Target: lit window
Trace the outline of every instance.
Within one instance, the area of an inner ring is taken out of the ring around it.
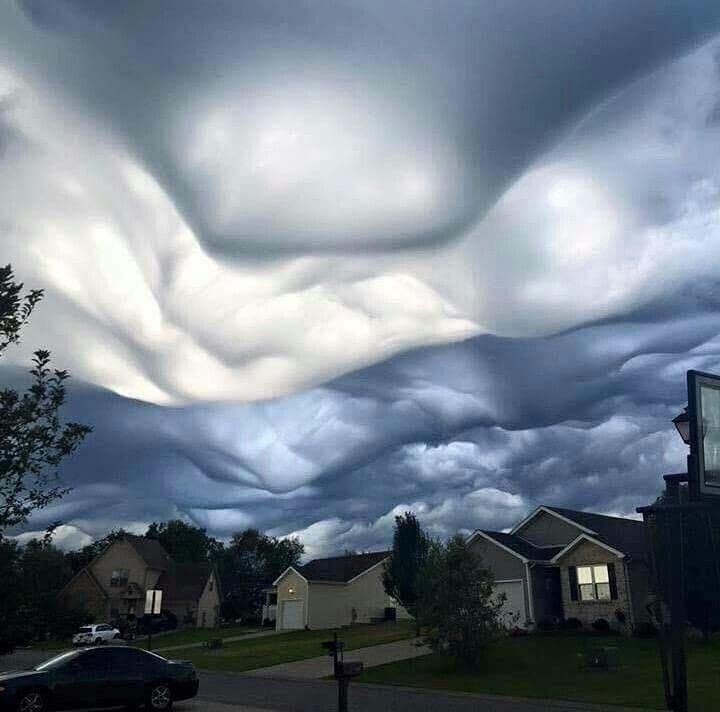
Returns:
[[[604,600],[611,600],[608,565],[604,565],[587,566],[577,567],[577,581],[581,601]]]

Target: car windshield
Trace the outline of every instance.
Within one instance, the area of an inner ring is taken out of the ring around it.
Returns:
[[[68,651],[51,658],[45,661],[34,668],[34,670],[38,671],[51,670],[63,665],[71,659],[75,657],[79,654],[78,651]]]

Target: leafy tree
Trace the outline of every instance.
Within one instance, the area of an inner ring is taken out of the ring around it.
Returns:
[[[456,534],[445,546],[439,542],[430,542],[427,559],[420,571],[418,579],[417,620],[420,626],[427,631],[425,641],[433,651],[450,654],[458,657],[465,665],[475,665],[488,643],[497,638],[501,631],[500,616],[505,597],[495,595],[493,589],[494,580],[491,571],[482,565],[482,561],[467,545],[462,536]]]
[[[71,575],[70,565],[62,551],[52,545],[50,532],[43,539],[30,541],[23,546],[12,540],[0,539],[0,568],[3,574],[0,578],[0,652],[8,652],[16,645],[47,637],[65,638],[78,626],[88,621],[88,613],[80,606],[68,606],[59,599],[58,593]]]
[[[213,538],[208,536],[205,529],[193,526],[181,520],[177,519],[159,523],[152,522],[144,535],[149,538],[158,540],[173,559],[178,563],[207,561],[213,553],[222,545]]]
[[[412,512],[406,512],[403,516],[395,516],[395,528],[393,536],[393,547],[392,554],[384,565],[383,578],[383,583],[386,593],[401,604],[411,615],[415,616],[417,597],[417,585],[418,575],[428,556],[430,541]]]
[[[277,539],[252,528],[234,534],[229,543],[215,558],[224,592],[222,611],[224,617],[234,619],[258,619],[264,600],[263,589],[267,587],[289,566],[297,566],[305,548],[298,538]]]
[[[0,390],[0,533],[6,528],[24,523],[32,512],[45,507],[67,492],[59,483],[58,470],[60,463],[73,452],[90,431],[89,427],[74,422],[63,424],[58,413],[65,400],[65,383],[68,378],[68,372],[50,369],[50,355],[48,351],[38,350],[34,353],[31,387],[23,394],[7,387]],[[23,296],[23,284],[15,282],[11,265],[0,268],[0,356],[10,344],[19,342],[21,329],[42,297],[42,290],[33,290]]]

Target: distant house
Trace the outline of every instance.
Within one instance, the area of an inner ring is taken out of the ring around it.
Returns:
[[[645,608],[649,584],[649,574],[643,522],[628,519],[541,505],[508,533],[478,529],[468,542],[494,572],[497,591],[506,594],[505,616],[508,624],[528,628],[545,621],[576,618],[588,625],[601,618],[616,628],[629,632],[638,623],[647,619]]]
[[[145,593],[146,589],[161,589],[163,593],[162,608],[174,614],[179,624],[206,627],[214,626],[218,621],[220,598],[217,574],[210,562],[181,564],[174,561],[157,540],[127,534],[123,539],[112,544],[88,565],[77,573],[59,593],[66,600],[84,604],[98,621],[124,619],[133,615],[138,617],[144,615]]]
[[[267,606],[277,604],[276,629],[281,630],[333,628],[351,624],[385,620],[387,616],[407,617],[405,610],[386,594],[382,582],[383,562],[389,557],[390,551],[377,552],[342,556],[313,560],[302,566],[287,568],[277,579],[267,593]]]

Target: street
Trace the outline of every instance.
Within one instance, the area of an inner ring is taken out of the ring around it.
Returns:
[[[296,680],[250,675],[200,672],[200,690],[197,699],[177,703],[174,708],[179,712],[334,712],[337,708],[335,682],[322,680]],[[352,683],[350,688],[349,707],[351,712],[404,712],[408,710],[440,710],[447,712],[549,712],[560,710],[567,712],[590,712],[594,710],[610,710],[622,712],[622,708],[595,706],[584,703],[576,703],[517,700],[489,696],[483,697],[405,688]],[[32,650],[22,650],[0,658],[0,670],[6,670],[30,667],[48,658],[50,653]]]

